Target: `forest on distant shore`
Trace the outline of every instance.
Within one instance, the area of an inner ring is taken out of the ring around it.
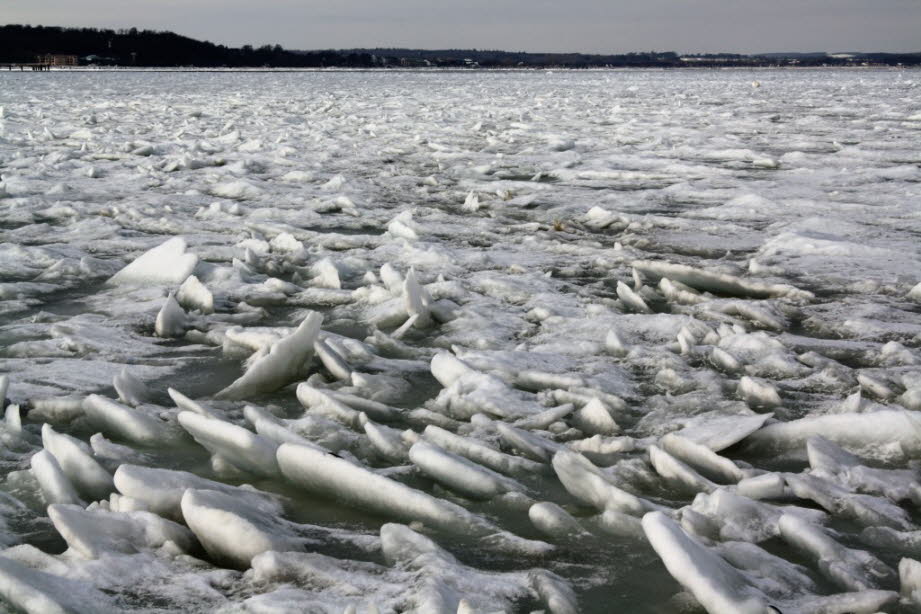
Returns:
[[[388,67],[547,68],[647,67],[730,66],[776,66],[921,65],[921,52],[900,54],[884,53],[781,53],[757,55],[727,54],[694,54],[682,56],[672,51],[654,51],[620,54],[542,53],[463,49],[429,50],[392,48],[300,51],[285,49],[279,45],[229,47],[187,37],[172,32],[131,29],[72,28],[51,26],[0,25],[0,63],[33,63],[39,55],[54,54],[77,56],[79,65],[164,67],[262,67],[295,68],[336,67],[366,68]]]

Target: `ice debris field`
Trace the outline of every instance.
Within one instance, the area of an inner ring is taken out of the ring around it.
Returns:
[[[785,71],[198,74],[192,73],[0,74],[0,399],[0,611],[39,613],[172,612],[320,613],[672,612],[820,614],[921,612],[921,79],[916,71]]]

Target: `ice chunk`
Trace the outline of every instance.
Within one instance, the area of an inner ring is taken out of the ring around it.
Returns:
[[[782,402],[776,388],[768,382],[747,376],[743,376],[739,382],[737,392],[745,401],[750,406],[756,408],[772,408],[780,406]]]
[[[223,420],[205,417],[193,412],[184,411],[179,413],[178,420],[182,427],[199,443],[213,454],[218,455],[234,466],[264,477],[278,476],[278,467],[275,458],[277,444],[244,428]]]
[[[919,484],[919,473],[912,469],[901,470],[873,468],[862,465],[859,458],[849,453],[835,444],[820,436],[807,439],[807,455],[814,473],[820,477],[831,478],[863,493],[881,494],[895,501],[901,501],[910,498],[912,485]]]
[[[409,447],[402,437],[400,431],[367,420],[363,426],[366,434],[377,452],[383,457],[395,463],[402,463],[408,460]]]
[[[562,445],[548,440],[541,436],[512,426],[501,422],[496,422],[495,427],[503,441],[509,446],[517,450],[534,461],[545,463],[550,462],[552,455],[559,450],[565,449]]]
[[[899,563],[900,591],[902,597],[918,606],[921,606],[921,563],[913,559],[903,558]]]
[[[833,539],[822,529],[797,516],[786,514],[779,521],[781,537],[790,544],[815,558],[818,568],[828,579],[848,591],[859,591],[871,589],[882,583],[892,583],[895,575],[891,569],[873,555],[865,551],[846,548]]]
[[[282,420],[262,409],[252,405],[245,405],[244,410],[244,415],[246,419],[255,429],[258,435],[278,444],[285,443],[294,443],[311,447],[321,448],[288,428]]]
[[[323,316],[317,312],[310,312],[295,331],[273,344],[267,353],[256,360],[241,377],[215,395],[216,398],[236,400],[256,394],[274,391],[288,384],[296,378],[307,361],[313,355],[313,347],[320,331]]]
[[[503,453],[475,439],[454,434],[436,425],[428,425],[423,434],[426,439],[452,453],[458,454],[497,472],[513,476],[522,476],[545,472],[545,466],[527,459]]]
[[[89,420],[104,432],[134,443],[146,445],[159,445],[168,444],[175,441],[179,435],[176,429],[161,420],[138,409],[132,409],[95,394],[87,397],[84,402],[84,409]]]
[[[572,515],[555,503],[549,502],[541,502],[531,506],[528,511],[529,518],[536,528],[547,535],[555,538],[570,539],[584,537],[589,535]]]
[[[700,543],[682,530],[680,526],[661,512],[650,512],[643,517],[642,525],[648,539],[672,576],[695,596],[710,614],[769,614],[768,601],[765,595],[753,585],[743,573],[733,567],[717,554]]]
[[[339,270],[333,262],[328,258],[324,258],[313,264],[312,268],[314,276],[311,282],[315,286],[323,288],[340,289],[342,288],[340,277]]]
[[[726,415],[714,414],[704,415],[687,422],[685,428],[676,432],[681,436],[717,452],[725,449],[744,439],[761,428],[767,420],[773,417],[772,413],[767,414],[737,415]]]
[[[85,505],[77,493],[74,487],[63,472],[54,456],[48,450],[42,450],[31,457],[31,470],[38,483],[45,501],[49,503],[59,503]]]
[[[255,504],[252,500],[243,501],[229,494],[210,490],[198,490],[190,488],[183,493],[181,500],[182,515],[191,530],[211,557],[220,563],[228,563],[235,567],[249,568],[253,557],[267,551],[303,550],[305,540],[292,531],[288,523],[276,517],[271,506]]]
[[[778,473],[767,473],[760,475],[744,479],[738,482],[736,486],[736,492],[745,497],[753,499],[775,499],[784,497],[787,491],[786,487],[786,483],[782,475]]]
[[[744,475],[739,467],[729,459],[719,455],[706,446],[693,441],[675,433],[671,433],[660,439],[660,444],[663,449],[697,470],[707,477],[723,483],[735,483],[743,479]]]
[[[115,284],[172,286],[181,284],[192,272],[198,263],[198,256],[193,253],[188,253],[185,239],[181,237],[173,237],[158,246],[147,251],[113,276],[109,281]]]
[[[608,509],[600,514],[584,520],[585,524],[593,528],[596,532],[645,542],[646,540],[642,527],[641,518],[620,512],[614,509]]]
[[[195,275],[190,275],[181,285],[176,293],[175,297],[179,304],[183,307],[190,310],[197,310],[204,314],[210,314],[214,312],[214,299],[213,295]]]
[[[381,280],[391,293],[396,294],[402,292],[404,279],[402,275],[391,265],[388,263],[384,263],[380,269],[380,274]]]
[[[483,535],[491,530],[490,523],[460,507],[371,472],[330,454],[300,446],[284,444],[278,448],[277,459],[283,475],[296,484],[312,492],[332,497],[354,506],[390,516],[423,522],[431,527],[456,532],[468,531],[475,535]]]
[[[402,410],[374,400],[361,397],[338,390],[333,390],[329,389],[322,391],[327,395],[333,399],[357,411],[364,412],[372,419],[382,421],[392,421],[398,418]]]
[[[503,532],[486,520],[457,505],[416,490],[327,453],[291,444],[282,444],[277,451],[278,462],[283,475],[296,484],[312,492],[336,499],[352,506],[392,517],[421,522],[430,527],[450,532],[483,537],[490,535],[495,536],[499,544],[514,549],[546,551],[548,546],[539,542],[531,542]]]
[[[241,180],[216,183],[210,187],[210,193],[217,197],[240,200],[253,199],[262,194],[262,189],[251,183]]]
[[[573,420],[574,425],[582,431],[591,435],[614,435],[620,432],[620,428],[611,416],[609,411],[599,399],[595,398],[574,413]]]
[[[810,474],[786,475],[786,481],[795,495],[803,499],[810,499],[831,513],[866,526],[885,526],[899,530],[907,530],[911,525],[907,513],[900,507],[884,499],[867,495],[856,494],[829,481]]]
[[[603,466],[608,466],[617,462],[625,453],[636,449],[636,442],[633,438],[625,436],[619,437],[604,437],[599,434],[589,438],[569,442],[568,447],[574,451],[578,452],[594,463]]]
[[[306,408],[312,411],[316,411],[348,426],[356,428],[360,426],[359,412],[347,406],[325,391],[314,387],[305,382],[298,385],[296,389],[296,396],[299,402]]]
[[[659,288],[668,301],[686,305],[694,305],[709,301],[709,299],[691,288],[679,282],[675,282],[663,276],[659,283]]]
[[[314,344],[314,350],[324,366],[336,379],[348,382],[351,380],[352,371],[345,359],[337,352],[323,339],[317,339]]]
[[[146,511],[114,512],[98,508],[85,510],[76,505],[53,504],[48,507],[48,514],[55,527],[70,547],[85,558],[95,559],[107,553],[133,553],[143,549],[156,549],[169,542],[183,552],[192,552],[196,544],[193,534],[183,526]]]
[[[723,349],[714,346],[709,357],[710,361],[715,367],[724,372],[731,374],[741,371],[742,365],[737,359]]]
[[[173,401],[180,410],[191,411],[200,415],[207,417],[220,419],[222,417],[216,411],[190,399],[178,391],[172,388],[166,390]]]
[[[575,593],[568,583],[557,575],[545,570],[535,570],[529,573],[529,578],[532,586],[546,606],[550,614],[575,614],[579,612],[578,603]]]
[[[428,476],[463,495],[478,499],[490,499],[507,492],[524,492],[524,487],[513,480],[492,471],[469,460],[446,451],[435,445],[419,440],[409,449],[409,459]]]
[[[619,281],[616,288],[616,292],[621,301],[633,311],[644,314],[651,314],[652,310],[648,306],[642,297],[625,284]]]
[[[637,516],[653,510],[664,509],[659,506],[625,491],[614,484],[613,479],[579,454],[561,449],[553,456],[552,465],[564,487],[572,496],[600,510],[611,509]]]
[[[387,229],[390,234],[394,237],[411,241],[416,241],[419,237],[418,231],[420,230],[418,224],[413,221],[412,211],[404,211],[398,215],[388,224]]]
[[[785,512],[805,518],[813,522],[822,522],[828,516],[820,511],[803,508],[783,508],[747,498],[726,488],[721,488],[708,495],[697,495],[690,510],[710,519],[715,530],[714,538],[760,543],[780,534],[779,521]],[[689,508],[683,508],[686,513]]]
[[[82,493],[91,500],[103,500],[114,490],[114,486],[111,475],[93,458],[90,448],[83,442],[65,434],[56,433],[50,425],[44,424],[42,428],[42,440],[44,448],[54,455],[61,469],[78,491]]]
[[[863,372],[857,374],[856,378],[862,389],[869,393],[872,396],[884,401],[894,398],[896,394],[889,383],[880,378],[874,376],[868,373]]]
[[[746,449],[760,453],[769,453],[787,450],[805,449],[807,439],[819,435],[851,451],[860,453],[865,450],[871,457],[875,448],[898,442],[906,455],[914,455],[921,452],[921,413],[901,410],[881,410],[867,413],[831,414],[807,417],[788,422],[779,422],[768,425],[748,436],[745,443]]]
[[[134,406],[140,405],[146,402],[150,397],[150,392],[145,383],[133,375],[125,367],[113,380],[113,385],[121,401],[129,405]]]
[[[114,473],[114,483],[120,493],[145,503],[152,512],[173,519],[182,519],[180,504],[184,492],[189,489],[208,490],[223,492],[244,503],[248,503],[261,508],[270,505],[272,515],[280,515],[281,507],[268,494],[253,490],[236,487],[203,478],[188,472],[146,467],[128,464],[122,464]]]
[[[921,302],[921,282],[912,287],[912,289],[907,293],[907,297],[912,300],[916,302]]]
[[[513,424],[517,428],[528,430],[545,430],[555,423],[561,421],[574,412],[574,406],[572,403],[567,403],[546,410],[542,412],[516,420]]]
[[[770,284],[749,280],[723,273],[714,273],[686,265],[676,264],[661,261],[640,260],[632,262],[632,266],[641,272],[655,278],[667,277],[671,280],[675,280],[699,290],[738,296],[750,296],[756,298],[785,297],[800,299],[807,299],[812,297],[811,293],[796,288],[792,286],[779,284]]]
[[[175,299],[173,293],[170,293],[165,301],[163,306],[158,313],[155,320],[155,332],[157,336],[165,338],[177,338],[182,336],[191,327],[192,322],[186,313]]]
[[[431,370],[432,374],[439,382],[443,386],[447,388],[464,375],[469,374],[478,373],[466,363],[447,352],[438,352],[431,360]]]
[[[417,328],[426,328],[432,325],[432,317],[430,307],[432,303],[432,298],[429,294],[421,285],[418,281],[414,269],[411,268],[404,281],[403,288],[403,298],[407,314],[411,317],[416,316],[413,326]]]
[[[656,446],[650,446],[648,450],[650,461],[656,472],[672,484],[692,492],[711,492],[718,486],[681,461]]]
[[[84,415],[84,396],[71,396],[69,397],[57,397],[38,399],[34,399],[30,401],[31,408],[28,415],[31,420],[48,422],[54,424],[68,423],[80,416]]]
[[[617,330],[612,328],[608,330],[605,339],[605,348],[610,355],[617,357],[623,357],[627,355],[629,351],[628,347]]]

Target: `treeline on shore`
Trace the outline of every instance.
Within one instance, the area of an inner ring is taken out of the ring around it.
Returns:
[[[76,57],[77,65],[157,66],[314,68],[319,67],[458,67],[507,68],[536,67],[588,68],[605,67],[767,66],[921,65],[921,53],[865,53],[847,54],[803,53],[752,55],[730,54],[696,54],[683,57],[672,51],[662,52],[655,51],[614,54],[545,53],[458,49],[432,50],[389,48],[304,51],[285,49],[279,45],[229,47],[186,37],[172,32],[131,29],[70,28],[50,26],[0,25],[0,63],[32,63],[50,54]]]

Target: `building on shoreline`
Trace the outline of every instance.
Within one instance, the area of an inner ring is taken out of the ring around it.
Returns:
[[[44,54],[36,57],[36,62],[39,64],[43,64],[51,66],[74,66],[78,65],[78,56],[70,54]]]

